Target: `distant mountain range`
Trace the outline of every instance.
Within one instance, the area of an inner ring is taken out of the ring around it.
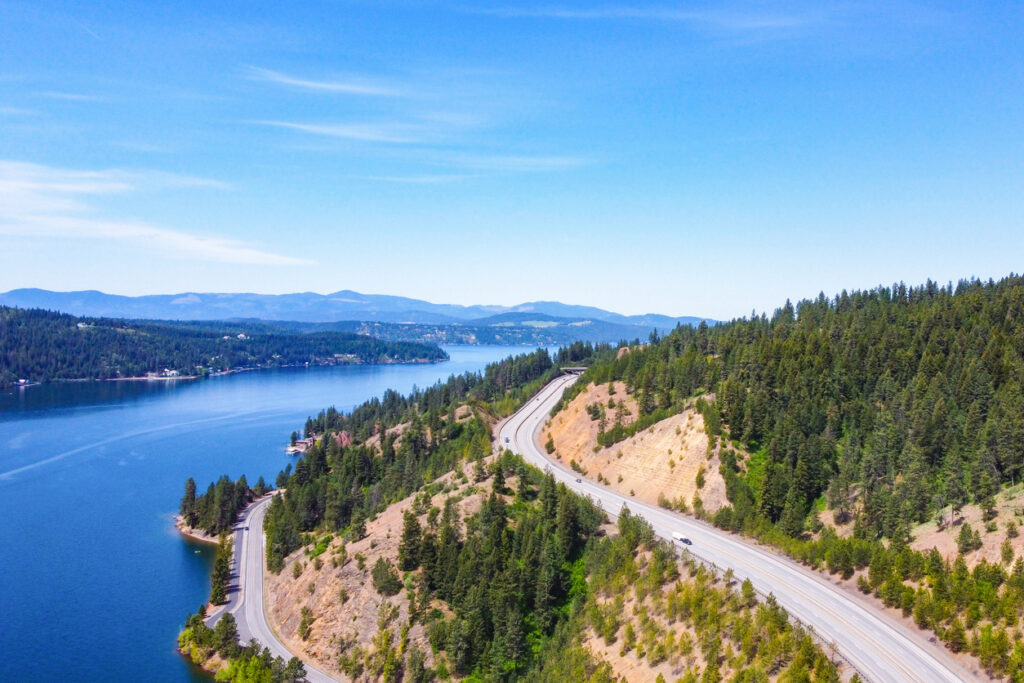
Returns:
[[[353,330],[393,339],[430,339],[445,343],[562,343],[575,340],[613,342],[621,339],[646,338],[654,328],[663,333],[679,325],[697,325],[703,320],[713,325],[713,320],[690,316],[677,317],[655,314],[627,316],[598,308],[547,301],[529,302],[514,306],[437,304],[422,300],[396,296],[367,294],[346,290],[324,295],[310,292],[278,295],[242,293],[188,293],[131,297],[103,293],[98,291],[56,292],[39,289],[15,289],[0,295],[0,305],[56,311],[81,316],[134,319],[177,320],[255,320],[329,324],[345,322],[345,325],[316,325],[312,327]]]

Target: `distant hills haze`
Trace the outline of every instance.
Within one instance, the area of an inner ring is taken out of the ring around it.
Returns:
[[[661,330],[713,320],[694,316],[675,317],[661,314],[625,315],[589,306],[574,305],[553,301],[526,302],[515,306],[437,304],[418,299],[397,296],[368,294],[347,290],[326,294],[308,292],[276,295],[245,293],[186,293],[129,297],[92,290],[64,292],[27,288],[0,293],[0,305],[51,310],[82,316],[141,319],[184,320],[216,320],[249,319],[307,322],[368,321],[393,323],[498,325],[551,322],[598,321],[649,331],[656,328]]]

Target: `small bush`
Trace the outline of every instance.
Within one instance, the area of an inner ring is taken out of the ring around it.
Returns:
[[[303,641],[308,640],[311,630],[311,626],[314,619],[312,611],[307,607],[303,607],[301,611],[301,618],[298,630],[298,634]]]

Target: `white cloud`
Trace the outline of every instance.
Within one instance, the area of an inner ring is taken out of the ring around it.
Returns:
[[[746,31],[794,28],[812,23],[818,20],[817,14],[751,11],[719,9],[699,10],[685,10],[663,6],[644,7],[632,6],[606,6],[582,9],[563,7],[545,7],[523,8],[509,7],[486,9],[468,9],[469,12],[508,18],[545,18],[569,20],[634,20],[685,23],[731,31]]]
[[[104,101],[104,98],[98,96],[86,94],[52,91],[40,91],[35,94],[50,99],[83,102],[97,102]]]
[[[344,80],[315,80],[299,78],[272,70],[254,67],[249,68],[249,77],[253,79],[315,92],[332,93],[367,96],[386,96],[390,97],[401,96],[404,94],[393,88],[359,78]]]
[[[169,252],[178,256],[228,263],[268,265],[300,265],[307,261],[265,251],[245,243],[225,238],[197,235],[141,222],[113,219],[101,216],[89,200],[105,196],[135,192],[147,189],[172,187],[195,188],[227,188],[225,184],[207,179],[160,172],[141,173],[118,170],[88,171],[66,169],[15,161],[0,161],[0,235],[35,237],[106,240],[145,248],[161,254]]]
[[[294,130],[316,135],[359,141],[405,144],[424,141],[431,131],[422,125],[402,123],[349,123],[327,124],[312,124],[282,121],[257,121],[254,123]]]
[[[0,106],[0,116],[28,116],[36,114],[34,110],[17,107],[7,106]]]
[[[494,155],[453,154],[438,157],[435,161],[440,164],[481,170],[515,172],[536,172],[566,170],[573,169],[587,164],[591,161],[583,157],[565,156]]]
[[[418,175],[396,176],[354,176],[355,179],[361,180],[394,183],[419,184],[438,184],[452,182],[477,177],[477,175],[467,174],[416,174]]]

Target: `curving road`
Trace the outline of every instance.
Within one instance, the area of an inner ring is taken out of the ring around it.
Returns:
[[[264,583],[265,536],[262,530],[264,517],[273,496],[269,495],[251,504],[243,513],[241,519],[235,526],[232,580],[229,590],[229,602],[206,622],[212,627],[222,615],[230,611],[235,617],[240,640],[243,644],[254,638],[269,649],[272,654],[288,661],[294,654],[279,639],[267,621],[264,605]],[[312,683],[329,683],[336,680],[303,660],[307,672],[306,679]]]
[[[555,478],[582,495],[588,495],[613,516],[624,505],[647,520],[660,537],[671,541],[673,532],[685,534],[693,544],[685,548],[698,558],[734,572],[740,580],[748,578],[761,593],[774,593],[780,605],[829,643],[865,678],[871,681],[886,682],[920,681],[929,683],[982,680],[980,676],[964,668],[943,649],[895,620],[830,583],[816,572],[700,521],[636,500],[582,477],[549,458],[539,444],[540,431],[551,410],[565,389],[578,378],[574,374],[555,379],[499,428],[499,445],[520,454],[529,462],[552,473]]]

